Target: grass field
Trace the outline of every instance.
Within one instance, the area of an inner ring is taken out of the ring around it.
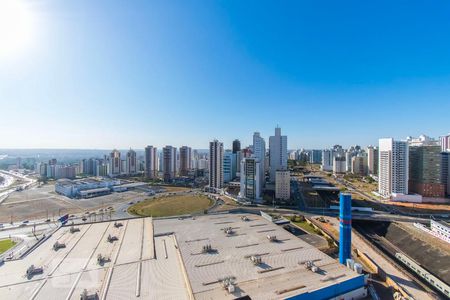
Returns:
[[[318,234],[318,231],[311,225],[308,222],[304,221],[292,221],[291,217],[289,216],[284,216],[284,218],[290,221],[294,224],[296,225],[308,233],[313,234]]]
[[[128,209],[129,213],[141,216],[150,216],[157,217],[172,216],[202,212],[213,204],[213,200],[211,200],[207,197],[203,195],[179,195],[175,196],[172,196],[150,199],[134,205]]]
[[[0,254],[4,253],[6,251],[12,247],[16,244],[15,242],[9,239],[3,239],[5,240],[0,240]]]

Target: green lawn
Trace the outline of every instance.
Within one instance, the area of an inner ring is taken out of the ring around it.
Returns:
[[[147,216],[160,217],[181,215],[202,212],[211,206],[214,202],[204,195],[178,195],[176,196],[172,196],[150,199],[134,205],[127,210],[132,214],[143,216]]]
[[[0,240],[0,254],[4,253],[4,252],[13,247],[16,243],[13,241],[9,239],[3,239],[5,240]]]
[[[318,230],[317,230],[311,225],[305,221],[301,221],[297,222],[292,221],[290,217],[287,217],[285,216],[286,219],[290,221],[294,224],[296,225],[308,233],[313,234],[318,234]]]

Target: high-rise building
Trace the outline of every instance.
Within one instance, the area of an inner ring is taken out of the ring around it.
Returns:
[[[440,138],[441,150],[444,152],[450,152],[450,132],[448,135],[442,136]]]
[[[137,158],[136,153],[134,150],[130,149],[127,153],[126,162],[126,174],[130,175],[138,173],[137,172]]]
[[[239,140],[237,139],[235,139],[232,144],[232,152],[236,154],[237,152],[241,150],[241,144]]]
[[[152,146],[147,146],[145,149],[145,176],[150,179],[155,179],[157,176],[157,148]]]
[[[442,152],[442,175],[446,184],[446,192],[447,196],[450,196],[450,152]]]
[[[275,127],[275,136],[270,136],[269,141],[270,170],[270,181],[275,182],[275,176],[277,170],[287,170],[287,136],[281,136],[281,128]]]
[[[53,178],[58,179],[66,178],[69,179],[74,179],[76,176],[76,168],[73,166],[68,166],[56,165],[55,169],[54,167],[55,172]]]
[[[311,155],[309,159],[309,162],[312,164],[320,164],[322,161],[322,151],[320,150],[311,150]]]
[[[409,147],[407,141],[396,141],[391,138],[379,139],[379,193],[384,197],[390,197],[393,193],[404,194],[408,194],[409,166]]]
[[[186,146],[182,146],[180,149],[179,153],[180,157],[180,165],[179,172],[180,176],[187,176],[189,172],[192,168],[191,166],[192,154],[192,150],[190,147]]]
[[[260,163],[258,159],[254,157],[248,158],[243,158],[241,162],[240,190],[239,197],[245,199],[259,202],[261,199],[261,189],[259,175],[260,177]]]
[[[275,192],[275,197],[276,199],[285,200],[289,200],[290,198],[290,171],[288,170],[278,170],[276,171]]]
[[[162,152],[163,160],[163,178],[165,182],[170,182],[176,177],[177,155],[177,149],[174,147],[168,145],[163,148],[163,154]]]
[[[335,156],[333,159],[333,173],[336,174],[342,174],[346,172],[346,157],[344,156]]]
[[[209,153],[209,188],[222,189],[224,181],[223,164],[224,155],[223,144],[217,140],[213,140],[215,141],[210,142]]]
[[[253,136],[253,156],[257,158],[260,164],[259,170],[260,174],[259,173],[260,187],[264,189],[265,179],[265,172],[264,174],[265,166],[265,157],[266,151],[265,140],[261,137],[259,132],[255,132]]]
[[[322,151],[322,162],[321,167],[322,171],[332,171],[333,169],[333,151],[328,149]]]
[[[367,157],[363,155],[360,155],[352,157],[352,162],[351,160],[352,167],[351,171],[352,173],[357,175],[364,176],[367,174]]]
[[[121,162],[121,154],[118,150],[114,149],[110,154],[109,157],[109,166],[108,175],[111,177],[113,177],[121,174],[122,169],[120,168],[122,167]]]
[[[224,179],[224,183],[228,183],[229,182],[233,179],[233,174],[232,176],[233,170],[233,164],[234,162],[233,157],[233,152],[228,150],[224,152],[223,161],[223,169]]]
[[[378,175],[378,156],[379,156],[378,152],[378,148],[374,146],[368,146],[367,149],[367,169],[369,174],[372,175]]]
[[[428,136],[422,134],[417,138],[409,136],[408,136],[406,140],[408,143],[410,147],[417,146],[437,146],[439,145],[439,141]]]
[[[346,151],[345,154],[345,163],[346,161],[345,168],[345,172],[351,172],[352,168],[352,164],[353,152],[349,151]]]
[[[444,157],[441,153],[441,146],[420,146],[416,147],[409,147],[409,190],[412,192],[417,193],[425,197],[440,197],[442,198],[446,196],[447,178],[445,177],[443,165],[445,161]]]

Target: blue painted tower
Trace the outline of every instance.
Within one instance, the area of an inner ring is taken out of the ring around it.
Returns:
[[[345,265],[347,259],[351,258],[351,208],[352,208],[351,201],[351,194],[344,193],[340,193],[340,227],[339,234],[340,238],[339,245],[339,262]]]

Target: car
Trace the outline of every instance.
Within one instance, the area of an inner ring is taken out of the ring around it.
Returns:
[[[28,222],[30,221],[26,220],[21,223],[25,224],[30,223]]]
[[[87,219],[88,218],[84,217],[83,216],[82,221],[86,221]]]
[[[127,204],[131,205],[134,204],[134,203],[135,202],[131,201]]]
[[[44,221],[48,223],[49,221],[50,223],[50,219],[48,219]]]

